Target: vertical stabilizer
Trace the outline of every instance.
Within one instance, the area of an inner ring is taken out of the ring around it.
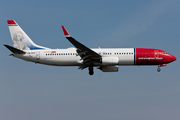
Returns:
[[[37,45],[33,42],[21,28],[14,20],[7,20],[7,21],[9,28],[10,32],[14,47],[20,50],[29,50],[44,49],[48,49],[48,48]]]

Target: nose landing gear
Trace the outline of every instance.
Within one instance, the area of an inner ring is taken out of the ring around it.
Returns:
[[[160,72],[162,70],[158,67],[157,71]]]
[[[160,67],[166,66],[168,64],[165,63],[163,64],[158,65],[158,67],[157,71],[160,72],[161,71]]]

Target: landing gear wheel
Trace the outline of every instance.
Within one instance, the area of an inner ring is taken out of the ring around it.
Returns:
[[[159,68],[156,70],[159,72],[162,70]]]
[[[94,71],[89,71],[89,75],[93,75],[94,73]]]
[[[93,75],[94,73],[93,69],[93,65],[90,65],[89,68],[89,75]]]

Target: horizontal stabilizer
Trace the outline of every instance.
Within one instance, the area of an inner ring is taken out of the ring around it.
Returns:
[[[9,49],[12,53],[19,54],[24,54],[27,53],[23,51],[18,49],[5,44],[4,45],[5,47]]]

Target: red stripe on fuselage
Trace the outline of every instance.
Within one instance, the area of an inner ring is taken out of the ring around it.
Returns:
[[[161,50],[157,49],[143,48],[136,48],[136,54],[135,52],[136,58],[136,65],[156,65],[165,64],[171,62],[172,62],[172,58],[170,57],[173,55],[167,54],[163,54],[168,52]]]

